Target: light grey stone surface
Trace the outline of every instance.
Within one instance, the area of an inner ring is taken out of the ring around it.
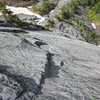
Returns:
[[[60,22],[56,24],[55,29],[58,29],[61,33],[62,31],[63,35],[67,35],[72,37],[75,38],[80,39],[84,39],[82,36],[81,32],[79,30],[75,29],[76,28],[71,25],[71,24],[63,22]]]
[[[35,24],[37,23],[38,19],[36,16],[32,15],[19,14],[17,14],[18,17],[26,22],[30,23]]]
[[[100,100],[100,48],[88,43],[76,40],[70,39],[64,37],[48,31],[26,31],[27,34],[20,34],[13,32],[7,32],[4,31],[0,32],[0,100]]]

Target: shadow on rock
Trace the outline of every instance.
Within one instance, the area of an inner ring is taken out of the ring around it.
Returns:
[[[37,88],[38,85],[37,84],[34,79],[20,75],[10,73],[8,70],[8,69],[12,67],[8,66],[0,65],[0,73],[5,75],[16,81],[16,82],[20,84],[20,85],[23,89],[25,92],[31,92],[29,91],[34,92],[35,92]]]

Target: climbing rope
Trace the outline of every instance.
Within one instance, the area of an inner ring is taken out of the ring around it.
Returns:
[[[78,77],[79,76],[74,75],[76,74],[68,68],[66,62],[65,65],[66,63],[66,68],[73,78],[78,84],[81,88],[82,89],[83,89],[85,93],[89,96],[90,100],[94,100],[94,98],[90,92],[89,91],[87,87],[82,83]]]
[[[56,52],[60,55],[61,59],[65,59],[63,60],[64,62],[67,70],[66,72],[64,68],[60,68],[63,70],[67,73],[68,73],[73,77],[74,81],[76,81],[76,82],[85,93],[89,96],[90,100],[94,100],[94,98],[92,94],[93,93],[90,93],[89,89],[83,84],[85,83],[82,83],[78,77],[79,76],[76,76],[74,72],[71,70],[70,69],[67,64],[68,62],[65,60],[68,58],[64,57],[63,57],[59,54],[60,53],[53,49],[53,48],[50,44],[49,47],[49,51],[51,49]],[[56,37],[55,36],[55,38],[56,38]],[[57,42],[57,39],[56,40]],[[58,59],[59,59],[59,58],[58,57]],[[68,71],[69,72],[67,72],[67,71]]]

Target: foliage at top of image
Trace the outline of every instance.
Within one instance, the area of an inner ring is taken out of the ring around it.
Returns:
[[[100,42],[100,35],[96,34],[97,33],[90,30],[89,29],[82,20],[77,19],[75,16],[76,14],[80,15],[81,14],[81,10],[80,7],[83,7],[84,9],[84,11],[89,20],[91,20],[100,21],[100,0],[72,0],[72,1],[64,5],[60,10],[59,14],[54,17],[59,21],[63,21],[68,22],[75,26],[76,28],[82,32],[84,31],[86,33],[85,37],[84,37],[86,41],[90,43],[94,43],[98,44],[98,39]]]
[[[69,19],[75,15],[76,14],[80,14],[80,11],[79,6],[83,6],[86,11],[86,14],[89,15],[89,17],[87,18],[91,19],[95,19],[96,21],[96,19],[100,20],[100,0],[72,0],[72,1],[64,5],[60,10],[59,15],[58,15],[55,17],[59,20],[64,20]],[[90,18],[91,15],[91,17],[92,17],[94,18]],[[92,11],[87,11],[90,10]]]
[[[0,0],[0,2],[4,2],[8,5],[13,6],[25,6],[32,5],[34,3],[38,2],[38,0]]]
[[[6,3],[2,2],[0,2],[0,11],[1,11],[6,8]]]
[[[83,0],[79,3],[84,7],[85,7],[85,11],[87,16],[90,20],[99,21],[100,23],[100,0]]]
[[[44,1],[39,4],[35,6],[33,6],[33,10],[37,12],[42,15],[45,14],[47,14],[48,13],[56,7],[56,3],[51,1]]]
[[[89,8],[88,7],[86,11],[85,11],[88,18],[88,19],[92,21],[93,20],[99,22],[100,22],[100,14],[96,13],[93,9]]]
[[[17,15],[13,14],[13,12],[8,9],[6,9],[6,4],[1,2],[0,3],[0,11],[1,11],[3,16],[5,19],[9,24],[17,26],[22,28],[27,26],[29,24],[25,22],[17,17]]]
[[[12,13],[14,12],[10,11],[11,10],[6,8],[6,3],[4,3],[0,2],[0,12],[2,12],[2,15],[8,24],[12,26],[12,25],[16,27],[18,27],[24,29],[35,30],[39,29],[37,30],[41,29],[39,30],[45,30],[45,28],[39,25],[34,24],[30,23],[28,23],[22,20],[15,14]]]
[[[95,5],[93,8],[93,9],[95,12],[100,14],[100,1],[96,4]]]
[[[80,3],[82,6],[95,6],[99,1],[100,3],[100,0],[81,0]]]
[[[59,20],[64,20],[69,19],[75,15],[73,14],[78,14],[79,12],[78,5],[79,5],[77,1],[76,0],[72,0],[72,1],[66,4],[62,7],[61,6],[59,14],[54,17]]]

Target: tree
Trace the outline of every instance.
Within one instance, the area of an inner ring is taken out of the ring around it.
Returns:
[[[2,11],[5,7],[6,9],[6,7],[5,3],[1,2],[0,3],[0,11]]]
[[[95,12],[100,14],[100,2],[98,2],[93,8],[93,9]]]

